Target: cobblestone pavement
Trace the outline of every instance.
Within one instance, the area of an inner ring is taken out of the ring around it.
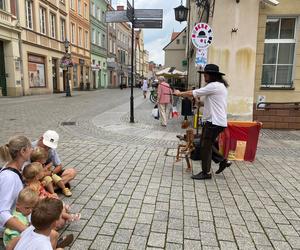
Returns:
[[[128,90],[106,90],[86,92],[75,92],[73,98],[66,98],[61,94],[15,98],[0,98],[0,116],[1,124],[0,137],[1,143],[5,143],[8,138],[17,133],[24,134],[33,139],[38,137],[47,129],[55,129],[61,136],[58,151],[66,167],[75,167],[79,172],[72,185],[73,197],[64,199],[65,203],[70,203],[72,211],[82,213],[82,219],[78,222],[68,225],[62,234],[72,233],[77,237],[71,249],[238,249],[300,249],[300,164],[300,131],[284,131],[262,130],[257,155],[255,162],[236,162],[222,174],[213,176],[212,180],[194,182],[184,170],[184,162],[174,163],[174,154],[177,143],[175,135],[183,132],[180,128],[180,120],[171,120],[166,129],[150,116],[153,105],[147,100],[143,100],[139,90],[135,90],[135,124],[128,123],[129,94]],[[200,171],[199,162],[194,162],[194,173]],[[61,122],[75,122],[74,126],[64,126]]]

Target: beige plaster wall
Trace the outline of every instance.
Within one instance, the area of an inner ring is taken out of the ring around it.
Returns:
[[[265,101],[270,102],[300,102],[300,43],[299,45],[300,37],[300,26],[299,22],[300,8],[300,1],[290,0],[280,0],[280,4],[277,6],[273,6],[261,4],[260,6],[259,19],[258,32],[257,50],[256,67],[256,73],[254,95],[254,102],[256,103],[259,96],[265,96]],[[264,44],[266,25],[266,21],[268,16],[279,16],[298,17],[296,29],[296,42],[297,40],[295,56],[293,75],[294,89],[290,90],[284,90],[280,89],[274,90],[266,90],[260,89],[261,85],[262,71],[263,58],[264,52]]]
[[[256,49],[257,39],[257,34],[259,7],[259,0],[254,0],[240,1],[240,3],[230,0],[215,0],[215,9],[211,24],[214,34],[214,38],[213,43],[209,50],[209,62],[214,63],[219,65],[221,70],[225,73],[229,84],[228,109],[228,113],[235,118],[241,120],[252,120],[253,100],[253,93],[255,78]],[[234,33],[233,29],[237,30]]]
[[[177,70],[183,71],[187,70],[185,69],[187,68],[182,66],[182,61],[186,59],[185,49],[177,50],[169,50],[169,49],[165,51],[165,67],[176,67]]]

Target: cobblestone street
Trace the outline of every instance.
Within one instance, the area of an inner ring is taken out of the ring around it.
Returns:
[[[76,179],[72,183],[73,196],[63,200],[71,206],[71,212],[80,212],[82,216],[80,221],[68,225],[62,234],[73,233],[76,239],[70,249],[173,249],[204,249],[259,249],[263,250],[274,249],[300,249],[300,131],[286,131],[262,130],[255,162],[234,162],[230,169],[226,169],[221,175],[214,175],[211,180],[195,181],[190,178],[191,174],[185,172],[185,161],[174,163],[174,151],[178,143],[177,134],[183,134],[180,119],[170,121],[167,128],[161,127],[158,121],[151,117],[152,102],[144,100],[140,90],[135,89],[135,124],[129,124],[129,104],[130,90],[104,89],[106,90],[74,92],[72,98],[67,98],[62,94],[44,95],[15,98],[0,98],[0,117],[1,123],[0,140],[3,145],[11,135],[23,134],[34,140],[48,129],[56,130],[60,135],[58,150],[65,167],[75,167],[78,172]],[[200,170],[199,161],[193,163],[193,172],[197,174]],[[64,125],[64,122],[74,122],[74,125]],[[213,171],[217,170],[217,166],[213,164]]]

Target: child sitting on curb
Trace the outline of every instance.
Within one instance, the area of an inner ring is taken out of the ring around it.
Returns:
[[[25,231],[22,232],[21,237],[14,249],[17,250],[31,249],[32,250],[44,250],[63,249],[57,247],[64,247],[72,243],[73,239],[73,235],[72,234],[67,244],[61,245],[62,246],[56,245],[54,248],[51,244],[50,237],[51,231],[55,229],[57,222],[61,216],[63,209],[63,205],[62,201],[56,199],[50,198],[46,198],[39,201],[37,205],[33,209],[31,217],[32,226],[28,227]]]
[[[28,216],[31,214],[32,210],[39,200],[38,196],[34,191],[29,188],[25,188],[19,193],[16,204],[16,208],[13,212],[12,215],[27,227],[30,223],[29,222]],[[4,232],[3,238],[3,242],[6,247],[9,248],[9,245],[14,238],[19,237],[21,233],[17,231],[7,228],[6,228]]]
[[[23,171],[23,175],[25,179],[25,183],[26,185],[37,193],[40,199],[50,198],[59,199],[56,193],[52,194],[45,190],[40,180],[43,178],[44,174],[44,170],[41,163],[35,162],[34,162],[24,167]],[[66,206],[64,206],[61,218],[57,224],[58,228],[62,228],[65,224],[66,222],[70,222],[77,221],[80,219],[81,215],[78,213],[74,214],[70,214]]]
[[[51,171],[52,165],[52,163],[50,163],[45,166],[48,156],[46,150],[40,147],[36,147],[31,154],[31,162],[38,162],[42,164],[44,168],[45,176],[43,179],[42,183],[47,190],[48,191],[53,194],[54,193],[54,189],[53,184],[54,184],[61,189],[63,194],[69,198],[72,194],[69,188],[65,187],[61,177]]]

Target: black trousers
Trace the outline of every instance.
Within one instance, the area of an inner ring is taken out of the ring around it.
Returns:
[[[225,158],[219,153],[218,146],[217,138],[218,136],[225,128],[220,126],[214,125],[210,122],[206,122],[203,128],[202,134],[201,137],[201,149],[202,171],[204,173],[209,173],[211,168],[211,161],[212,159],[215,163],[219,163],[225,160]]]

